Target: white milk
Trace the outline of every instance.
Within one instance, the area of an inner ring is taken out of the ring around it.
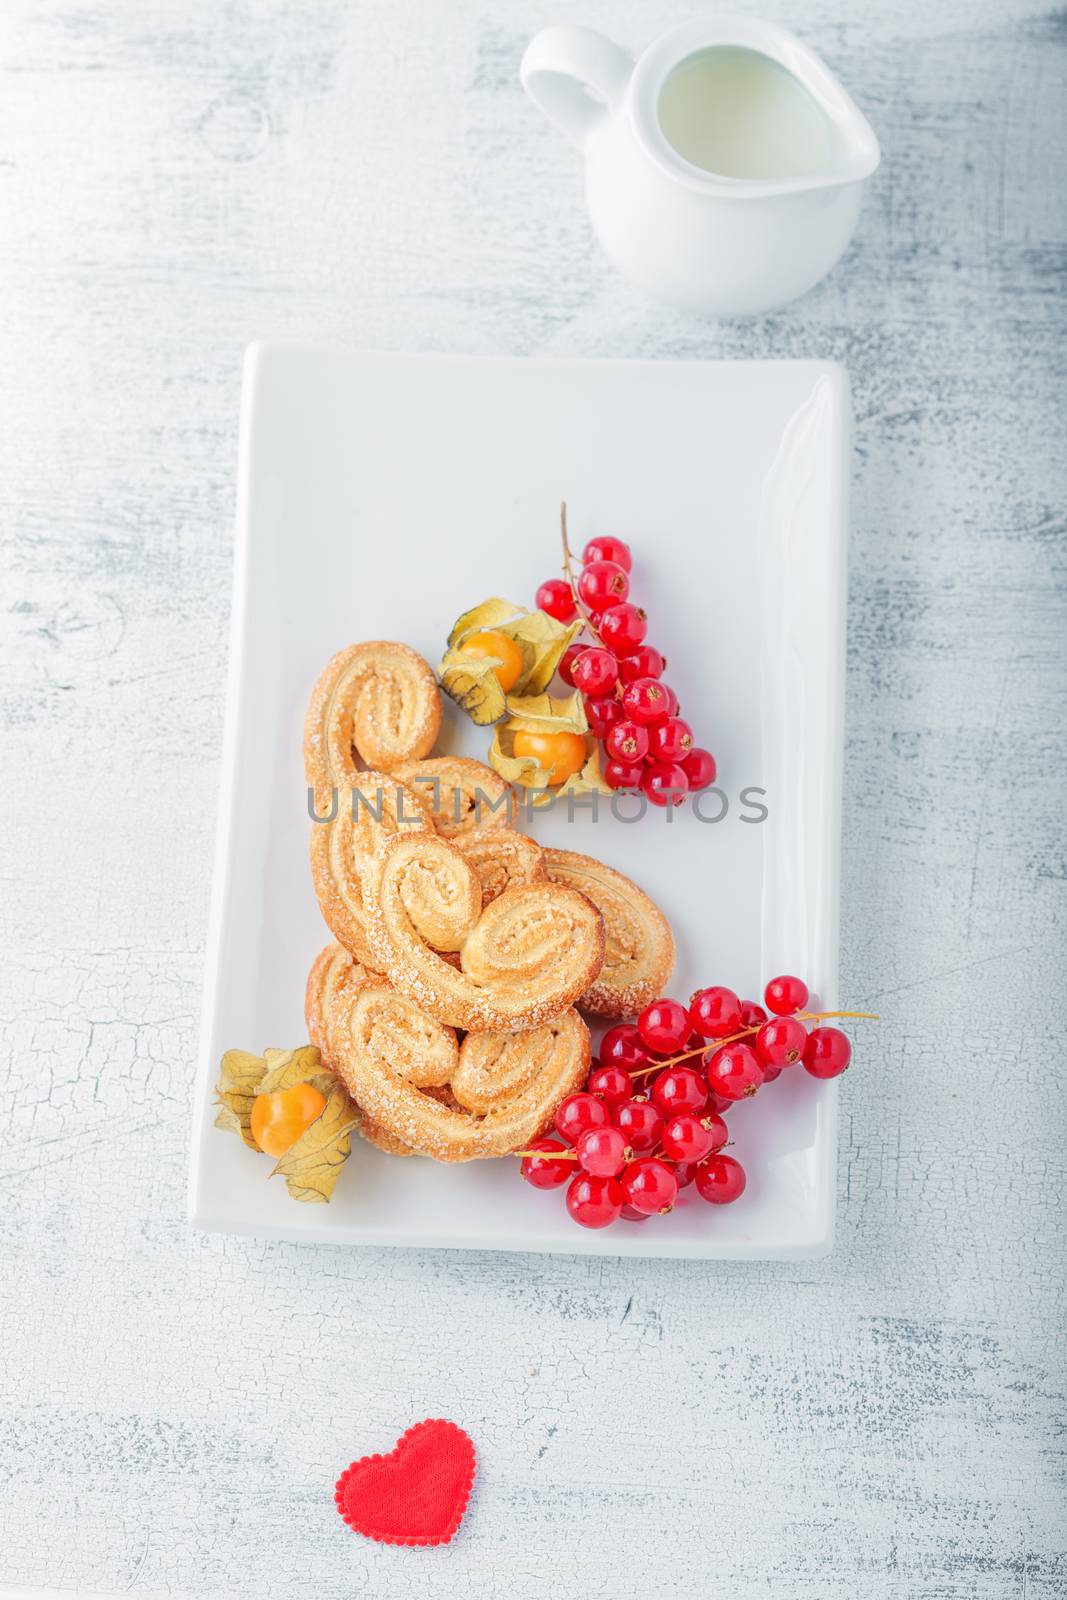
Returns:
[[[733,178],[781,178],[809,175],[829,169],[833,161],[834,129],[828,116],[804,86],[786,68],[757,51],[730,45],[701,50],[679,63],[668,75],[659,98],[658,115],[663,134],[683,158],[709,172]]]

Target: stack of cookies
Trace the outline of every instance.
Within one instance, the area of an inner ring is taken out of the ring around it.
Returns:
[[[319,821],[312,824],[311,866],[318,903],[335,942],[318,955],[307,981],[306,1014],[310,1037],[359,1106],[364,1137],[391,1153],[457,1161],[503,1155],[526,1146],[549,1126],[559,1102],[586,1082],[591,1054],[588,1028],[580,1013],[611,1019],[633,1016],[663,990],[673,965],[674,945],[669,925],[655,904],[631,881],[587,855],[542,848],[513,825],[517,811],[511,791],[491,768],[466,758],[431,755],[441,721],[440,695],[430,666],[405,644],[374,642],[353,645],[333,658],[314,687],[305,725],[305,767]]]

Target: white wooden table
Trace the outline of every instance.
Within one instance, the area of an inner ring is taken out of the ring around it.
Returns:
[[[516,69],[525,39],[546,20],[573,17],[639,45],[686,10],[632,0],[540,7],[531,0],[8,0],[0,12],[0,400],[3,995],[0,1196],[0,1582],[144,1594],[421,1597],[530,1593],[947,1600],[1064,1594],[1061,1219],[1064,891],[1064,325],[1066,31],[1061,14],[1014,0],[888,0],[880,7],[783,0],[776,9],[836,66],[878,129],[886,157],[847,263],[789,313],[732,327],[698,323],[647,306],[613,275],[590,239],[571,155],[521,98]],[[183,1219],[189,1114],[221,732],[240,349],[255,335],[410,349],[670,356],[830,355],[848,363],[856,397],[842,993],[887,1018],[844,1090],[838,1246],[824,1263],[759,1267],[299,1248],[192,1234]],[[342,1527],[329,1493],[338,1468],[423,1415],[452,1415],[475,1435],[482,1465],[470,1517],[447,1551],[395,1551],[366,1544]]]

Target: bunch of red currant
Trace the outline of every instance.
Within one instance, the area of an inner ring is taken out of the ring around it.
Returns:
[[[628,545],[609,535],[590,540],[582,553],[582,570],[574,582],[563,511],[564,579],[550,579],[537,589],[536,606],[557,620],[567,624],[581,614],[592,641],[575,641],[564,654],[558,670],[564,682],[582,692],[589,728],[605,749],[604,779],[615,790],[640,790],[658,806],[679,805],[688,793],[706,788],[716,780],[716,762],[709,751],[694,745],[691,727],[678,713],[677,695],[662,679],[667,660],[658,650],[645,643],[647,614],[628,600],[632,559]]]
[[[687,1007],[668,997],[651,1002],[634,1024],[615,1025],[606,1032],[584,1090],[566,1098],[555,1112],[555,1137],[545,1136],[522,1153],[521,1175],[537,1189],[567,1185],[566,1204],[570,1216],[583,1227],[600,1228],[619,1220],[641,1221],[672,1211],[680,1191],[692,1184],[701,1199],[717,1206],[737,1200],[747,1186],[744,1168],[724,1151],[729,1134],[722,1114],[797,1063],[820,1080],[838,1076],[849,1064],[852,1049],[845,1034],[833,1026],[805,1026],[832,1016],[859,1016],[865,1013],[807,1012],[808,987],[797,977],[779,975],[766,985],[763,1005],[741,1000],[731,989],[716,985],[696,991]]]

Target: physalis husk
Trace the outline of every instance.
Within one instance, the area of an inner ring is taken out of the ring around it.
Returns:
[[[571,696],[556,697],[545,694],[529,696],[510,695],[506,697],[506,720],[496,727],[488,757],[490,764],[505,779],[529,791],[529,801],[535,808],[549,804],[561,795],[595,792],[607,795],[613,793],[601,776],[599,743],[589,732],[581,694],[575,691]],[[559,784],[552,769],[541,765],[534,756],[515,753],[515,737],[517,733],[547,734],[570,733],[584,736],[587,754],[583,767]]]
[[[542,695],[552,679],[562,655],[582,626],[581,620],[565,626],[541,611],[530,611],[494,596],[460,616],[448,635],[447,648],[437,671],[444,690],[480,727],[499,722],[506,715],[508,699]],[[497,676],[500,658],[463,651],[464,642],[483,632],[503,634],[519,646],[524,662],[510,694],[506,695]]]
[[[270,1174],[284,1177],[290,1197],[307,1203],[328,1203],[351,1147],[351,1136],[359,1124],[359,1114],[341,1082],[323,1066],[318,1049],[307,1046],[289,1050],[268,1049],[261,1057],[236,1049],[224,1053],[216,1086],[220,1107],[215,1126],[237,1133],[251,1149],[259,1150],[251,1132],[251,1109],[257,1096],[308,1083],[319,1089],[325,1100],[323,1109],[279,1159]]]

